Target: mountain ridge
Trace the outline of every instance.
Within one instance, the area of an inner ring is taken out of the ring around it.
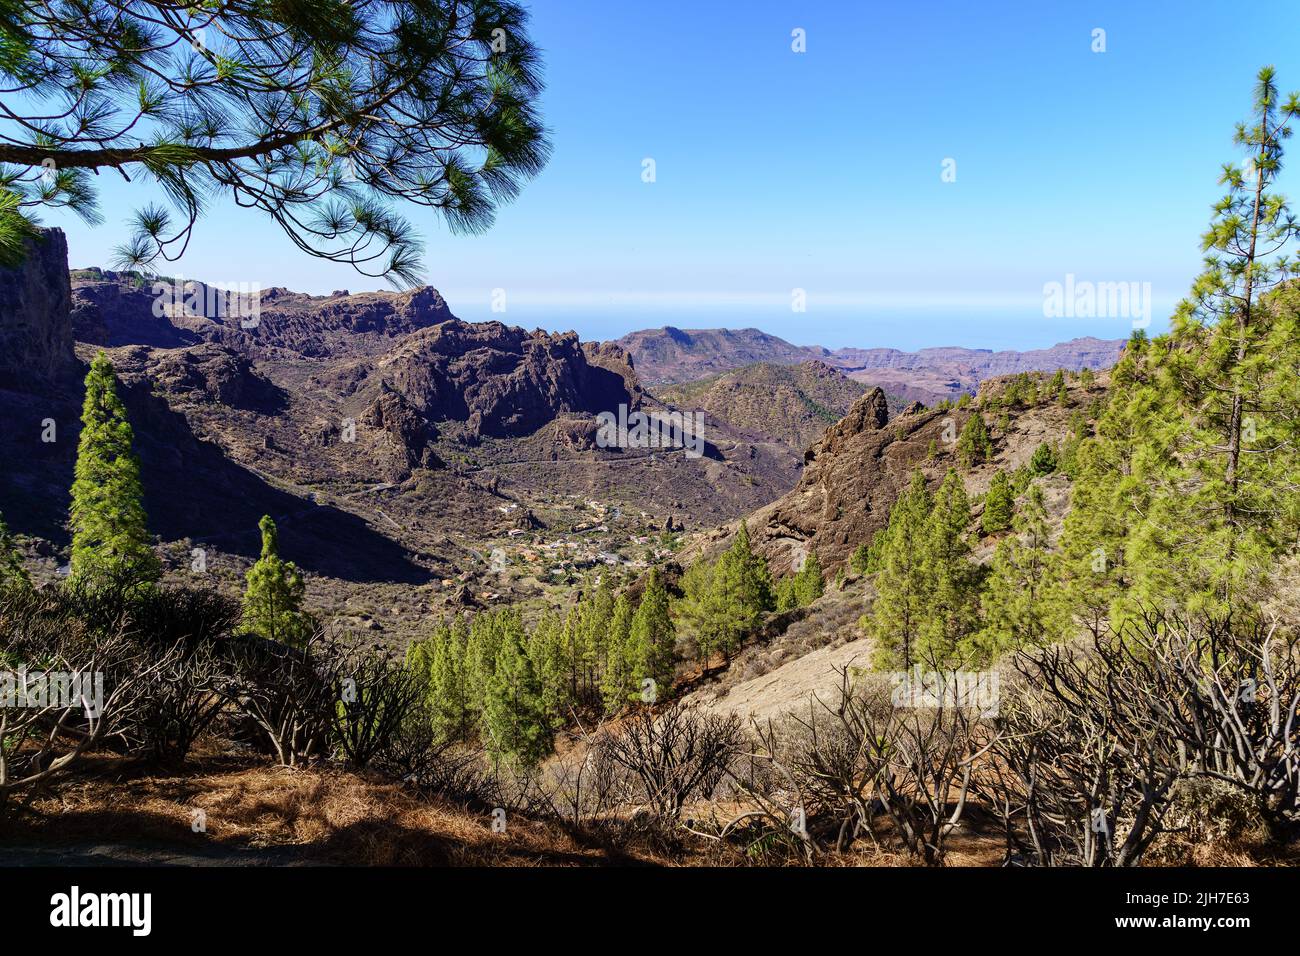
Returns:
[[[909,352],[900,349],[846,347],[832,350],[819,346],[799,346],[758,329],[684,329],[668,326],[631,332],[613,342],[630,354],[642,382],[647,386],[687,383],[757,363],[793,365],[818,360],[868,387],[879,386],[903,401],[936,404],[945,398],[955,400],[962,394],[974,394],[983,379],[1022,372],[1109,368],[1117,359],[1125,341],[1082,336],[1044,348],[1024,350],[1001,350],[940,346]]]

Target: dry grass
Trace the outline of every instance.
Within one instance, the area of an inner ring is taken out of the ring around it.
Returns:
[[[64,786],[57,795],[39,799],[0,829],[0,844],[49,848],[120,848],[136,862],[163,856],[184,862],[349,865],[526,866],[573,866],[663,862],[582,842],[551,825],[510,816],[504,834],[492,831],[490,808],[478,811],[420,797],[402,786],[327,767],[296,769],[238,764],[228,758],[213,756],[199,759],[192,771],[183,775],[121,777],[111,760],[94,767],[93,776]],[[192,822],[200,809],[205,816],[206,832],[193,833]]]
[[[640,827],[630,820],[613,837],[572,832],[558,824],[510,814],[504,834],[492,831],[490,808],[461,805],[416,793],[399,783],[328,766],[291,769],[269,765],[245,753],[217,750],[218,742],[209,740],[183,773],[140,773],[113,756],[90,758],[78,778],[0,820],[0,864],[87,862],[205,865],[502,866],[599,866],[622,865],[699,866],[802,865],[796,854],[746,852],[745,847]],[[1193,803],[1182,828],[1161,838],[1146,863],[1153,866],[1292,866],[1300,863],[1300,847],[1270,850],[1254,827],[1208,828]],[[975,813],[950,840],[947,866],[988,867],[1002,864],[1004,841],[992,822]],[[816,866],[906,867],[918,864],[890,838],[888,821],[878,821],[878,846],[865,838],[845,853],[819,856]],[[728,819],[741,809],[738,804],[703,802],[687,808],[687,816],[699,821]],[[207,831],[195,833],[191,823],[201,810]]]

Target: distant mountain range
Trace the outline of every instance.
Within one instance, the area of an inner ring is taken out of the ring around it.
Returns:
[[[1078,370],[1084,367],[1103,369],[1115,364],[1125,340],[1104,340],[1092,337],[1078,338],[1046,348],[1023,351],[939,347],[910,352],[887,348],[844,348],[831,350],[818,346],[798,346],[755,328],[686,330],[668,326],[657,329],[637,331],[621,337],[616,344],[632,355],[640,382],[649,386],[690,382],[758,363],[794,365],[817,360],[868,386],[879,386],[896,399],[929,403],[977,391],[978,384],[986,378],[1028,371]]]

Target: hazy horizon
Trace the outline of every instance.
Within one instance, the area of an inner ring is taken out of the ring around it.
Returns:
[[[1201,269],[1200,239],[1222,190],[1215,182],[1223,163],[1241,159],[1230,132],[1250,108],[1249,89],[1257,66],[1277,62],[1282,87],[1298,81],[1286,71],[1300,33],[1256,30],[1248,20],[1191,4],[1178,10],[1106,0],[1078,10],[1014,2],[970,18],[957,0],[926,0],[903,10],[754,2],[740,19],[725,8],[702,8],[679,1],[611,9],[590,0],[535,0],[529,29],[542,51],[547,86],[540,104],[555,149],[549,164],[480,236],[452,236],[431,212],[411,215],[425,241],[424,282],[442,290],[458,316],[610,339],[646,327],[757,327],[791,342],[828,346],[1035,348],[1081,336],[1125,338],[1133,327],[1126,319],[1045,318],[1043,286],[1065,280],[1149,285],[1155,333]],[[160,270],[215,282],[248,282],[317,294],[386,288],[384,281],[301,253],[267,218],[215,201],[201,220],[183,259]],[[153,186],[105,175],[96,181],[106,222],[93,229],[60,209],[44,218],[68,233],[73,265],[109,265],[134,210],[160,196]],[[1240,76],[1226,77],[1203,64],[1227,45],[1239,52]],[[790,298],[802,290],[808,311],[793,311]],[[1292,8],[1267,0],[1263,6],[1289,18]],[[504,291],[508,310],[493,312],[494,295]],[[1104,30],[1105,52],[1094,51],[1096,30]],[[654,161],[654,182],[644,182],[645,161]],[[794,31],[802,31],[805,52],[795,52]]]

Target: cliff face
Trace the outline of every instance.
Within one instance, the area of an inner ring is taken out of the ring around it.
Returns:
[[[71,316],[71,291],[67,267],[67,241],[60,229],[44,229],[39,239],[27,241],[26,260],[16,268],[0,269],[0,388],[17,391],[42,391],[63,378],[76,366]]]
[[[1040,444],[1058,445],[1069,435],[1072,414],[1103,395],[1110,375],[1102,372],[1089,387],[1077,381],[1068,384],[1066,405],[1048,399],[1035,406],[1013,409],[1004,424],[997,424],[1001,411],[987,406],[988,398],[1003,391],[1010,379],[987,380],[971,406],[944,410],[912,406],[890,419],[883,393],[878,388],[864,396],[806,452],[806,466],[796,486],[780,499],[750,515],[746,524],[755,549],[769,559],[775,572],[783,574],[810,550],[817,554],[824,568],[834,569],[846,562],[857,547],[870,542],[874,534],[887,525],[892,505],[918,469],[935,488],[950,468],[957,468],[971,496],[984,494],[996,470],[1011,472],[1027,463]],[[978,410],[992,429],[993,454],[990,460],[969,468],[957,459],[955,440],[965,423]],[[699,553],[713,555],[728,544],[738,525],[730,525],[713,531],[697,550],[684,556],[687,563]]]
[[[613,411],[621,404],[635,406],[638,397],[621,374],[591,362],[575,334],[530,333],[495,322],[472,324],[453,319],[413,334],[376,364],[376,372],[406,396],[430,421],[458,421],[466,423],[474,436],[517,437],[530,434],[562,414]]]

